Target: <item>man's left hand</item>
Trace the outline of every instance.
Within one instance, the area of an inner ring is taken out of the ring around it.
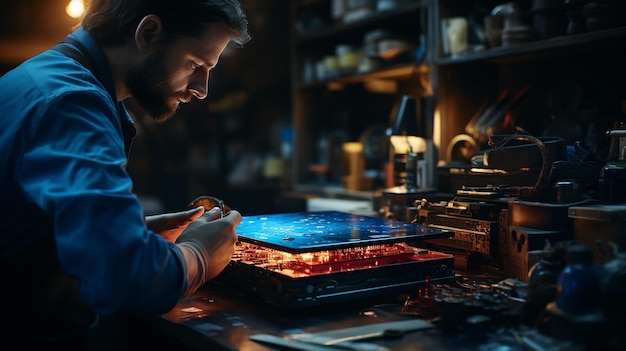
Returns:
[[[203,215],[205,211],[204,207],[200,206],[189,210],[178,212],[147,216],[146,217],[146,226],[151,230],[162,236],[167,241],[174,243],[178,237],[187,227],[191,222],[198,219]]]

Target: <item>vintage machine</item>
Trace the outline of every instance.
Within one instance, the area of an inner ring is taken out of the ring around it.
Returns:
[[[451,231],[381,218],[358,215],[335,211],[308,212],[245,216],[237,229],[240,239],[233,260],[216,280],[253,292],[270,304],[285,308],[302,308],[394,293],[410,292],[426,282],[442,282],[455,279],[452,255],[411,246],[407,243],[426,239],[450,237]]]
[[[414,217],[419,224],[452,230],[456,233],[452,238],[428,240],[428,244],[435,245],[434,249],[446,248],[454,253],[458,265],[463,257],[467,257],[467,268],[477,268],[486,264],[491,264],[510,277],[527,281],[529,268],[537,261],[534,255],[548,245],[561,241],[572,239],[572,221],[567,218],[567,209],[571,206],[577,206],[591,202],[598,184],[593,184],[599,172],[595,158],[588,147],[582,143],[576,143],[569,155],[563,138],[557,137],[546,137],[538,138],[524,134],[492,135],[489,140],[492,149],[487,150],[467,166],[477,179],[455,177],[458,182],[448,191],[456,193],[454,199],[437,202],[433,200],[419,204],[419,216]],[[533,175],[525,180],[520,175]]]
[[[553,203],[524,201],[517,198],[503,197],[496,191],[491,192],[485,187],[476,194],[469,194],[477,189],[460,190],[452,200],[432,203],[423,200],[418,206],[419,210],[414,220],[418,223],[431,227],[452,230],[454,235],[448,238],[440,238],[425,240],[421,247],[453,253],[455,257],[455,265],[459,268],[468,269],[493,267],[510,277],[527,282],[529,269],[537,260],[543,249],[561,241],[573,239],[573,223],[567,216],[568,207],[594,202],[588,199],[570,203]]]
[[[423,223],[431,226],[453,230],[456,234],[450,238],[428,240],[432,243],[438,243],[444,246],[451,247],[484,254],[491,255],[497,252],[497,242],[498,214],[499,208],[494,204],[479,202],[470,202],[457,199],[445,203],[445,205],[437,204],[432,205],[430,208],[420,212],[424,217]]]
[[[493,197],[486,199],[458,196],[451,200],[431,203],[424,200],[418,204],[418,210],[414,220],[418,223],[431,227],[449,230],[453,231],[454,235],[448,238],[439,238],[426,240],[424,246],[455,253],[456,264],[464,269],[478,268],[483,265],[501,266],[502,252],[506,250],[504,237],[508,223],[507,201]]]

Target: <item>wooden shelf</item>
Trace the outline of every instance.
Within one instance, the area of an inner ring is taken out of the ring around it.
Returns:
[[[423,64],[407,63],[385,68],[376,71],[353,75],[345,76],[308,83],[300,83],[297,88],[301,89],[327,87],[330,84],[352,84],[361,83],[372,80],[387,79],[394,79],[394,80],[411,77],[413,75],[428,72],[428,66]]]
[[[598,48],[616,49],[626,45],[626,26],[617,28],[591,32],[568,36],[560,36],[548,39],[499,47],[479,52],[465,54],[454,57],[440,58],[437,62],[438,65],[451,65],[481,61],[504,62],[511,62],[550,57],[555,56],[562,56],[569,51],[576,52]]]

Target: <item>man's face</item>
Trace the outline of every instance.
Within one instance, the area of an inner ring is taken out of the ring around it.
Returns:
[[[204,34],[198,37],[178,37],[166,43],[156,43],[154,49],[139,63],[131,67],[127,76],[127,85],[131,95],[135,98],[136,102],[159,124],[173,117],[181,102],[188,103],[194,95],[197,99],[204,99],[208,93],[208,87],[209,71],[217,64],[219,57],[228,44],[230,39],[228,32],[218,24],[208,24]]]

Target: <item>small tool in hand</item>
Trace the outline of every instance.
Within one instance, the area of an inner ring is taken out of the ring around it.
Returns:
[[[225,204],[223,200],[217,198],[212,196],[199,196],[190,203],[186,208],[190,209],[202,206],[207,210],[208,210],[214,207],[219,207],[221,211],[220,217],[224,217],[224,215],[228,213],[231,209],[228,205]]]

